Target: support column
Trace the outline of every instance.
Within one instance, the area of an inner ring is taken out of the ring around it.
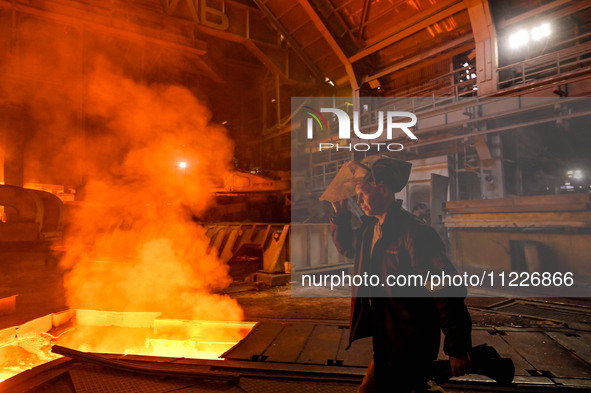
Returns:
[[[0,107],[0,181],[1,183],[23,187],[24,163],[24,147],[25,137],[23,108],[12,104]]]
[[[492,19],[488,0],[463,0],[468,10],[475,42],[476,54],[477,81],[478,89],[478,95],[484,95],[496,92],[498,79],[497,71],[498,65],[498,51],[496,31]]]
[[[2,125],[0,123],[0,185],[5,183],[5,171],[4,166],[5,168],[6,136],[6,131],[4,130]]]

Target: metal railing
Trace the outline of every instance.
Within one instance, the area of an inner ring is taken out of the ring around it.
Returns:
[[[544,78],[555,76],[578,70],[583,71],[591,66],[591,41],[562,49],[546,54],[498,68],[498,89],[501,90],[513,86],[530,82]],[[554,45],[556,47],[570,44],[585,38],[591,37],[591,32]]]
[[[462,67],[457,69],[414,87],[406,89],[398,90],[393,92],[395,96],[400,97],[463,97],[476,95],[477,89],[473,88],[476,86],[476,78],[472,78],[461,82],[456,82],[456,79],[463,75],[465,71],[475,69],[475,65],[471,65],[467,67]]]

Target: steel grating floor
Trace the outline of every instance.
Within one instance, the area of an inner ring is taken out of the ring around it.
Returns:
[[[169,392],[173,391],[178,392],[241,392],[237,387],[224,382],[201,381],[166,378],[137,374],[111,369],[100,367],[85,366],[72,369],[69,373],[75,393],[121,393],[130,392],[153,393]]]
[[[6,389],[0,386],[0,392],[39,393],[57,392],[62,393],[163,393],[167,392],[188,393],[215,393],[220,392],[239,393],[356,393],[358,383],[308,380],[292,380],[288,378],[266,377],[241,377],[238,383],[223,381],[212,381],[138,374],[82,363],[75,363],[67,365],[67,370],[60,373],[55,377],[27,389],[26,384]]]
[[[289,392],[298,393],[355,393],[357,390],[357,385],[350,384],[323,382],[325,383],[304,381],[288,381],[276,379],[241,378],[239,385],[244,391],[251,393],[285,393]]]

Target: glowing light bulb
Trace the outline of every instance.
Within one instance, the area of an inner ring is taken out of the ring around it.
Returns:
[[[579,180],[583,178],[583,175],[581,170],[576,170],[575,169],[573,178]]]
[[[525,45],[529,42],[529,35],[527,31],[525,30],[520,30],[510,36],[509,39],[509,43],[511,48],[515,49]]]

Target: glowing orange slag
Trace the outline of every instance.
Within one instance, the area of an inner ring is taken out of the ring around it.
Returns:
[[[159,318],[160,312],[121,312],[86,310],[76,310],[73,319],[68,322],[70,328],[61,327],[62,334],[57,337],[52,336],[51,332],[4,345],[0,344],[0,354],[4,355],[0,361],[0,382],[31,368],[61,357],[51,352],[51,344],[57,344],[81,351],[100,353],[117,353],[129,355],[142,355],[178,358],[219,359],[222,354],[234,346],[250,332],[256,323],[249,322],[183,320]]]
[[[8,337],[5,342],[0,342],[0,383],[11,377],[34,367],[61,357],[61,356],[51,352],[51,336],[43,334],[24,338]]]
[[[76,310],[76,317],[77,327],[58,340],[59,344],[75,349],[89,352],[130,354],[182,358],[216,359],[248,334],[255,324],[251,322],[184,320],[159,318],[160,313],[138,312],[113,312],[89,310]]]

